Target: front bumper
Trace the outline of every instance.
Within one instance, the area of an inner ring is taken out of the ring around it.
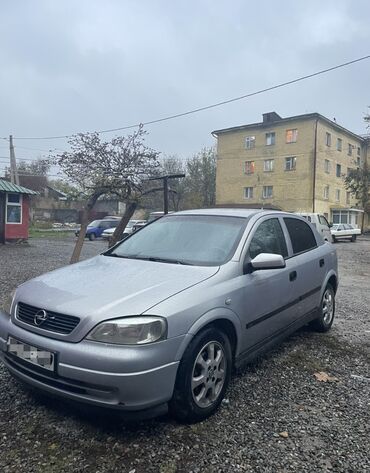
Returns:
[[[152,408],[165,403],[171,400],[179,362],[177,354],[185,336],[178,337],[145,346],[116,346],[84,340],[78,343],[66,342],[42,336],[28,331],[14,324],[6,313],[0,312],[0,359],[14,376],[27,384],[55,395],[81,402],[128,411],[138,411]],[[56,353],[56,368],[54,372],[49,371],[15,357],[7,353],[7,342],[9,335],[31,345]]]

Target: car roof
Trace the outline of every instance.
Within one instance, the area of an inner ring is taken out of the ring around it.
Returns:
[[[281,214],[280,211],[265,209],[255,209],[225,208],[214,208],[210,209],[199,209],[189,210],[177,212],[171,215],[187,215],[220,216],[225,216],[240,217],[249,218],[257,214],[267,213],[271,214]]]

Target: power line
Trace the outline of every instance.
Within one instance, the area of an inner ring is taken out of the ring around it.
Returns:
[[[37,163],[40,161],[38,158],[17,158],[17,161],[31,161]],[[9,162],[9,157],[1,156],[0,155],[0,160],[8,160]],[[42,161],[46,161],[51,158],[44,158],[40,160]]]
[[[30,147],[18,146],[19,145],[15,146],[16,149],[20,149],[31,150],[45,152],[62,151],[63,151],[56,148],[48,149],[32,148]]]
[[[141,125],[149,125],[166,121],[196,113],[214,108],[238,101],[274,90],[314,77],[351,65],[355,63],[369,59],[370,55],[368,55],[328,68],[287,81],[250,93],[229,99],[217,102],[208,106],[200,107],[187,111],[171,115],[145,122],[121,127],[97,131],[100,134],[126,130],[136,128]],[[70,135],[65,135],[41,137],[15,137],[15,139],[22,140],[43,140],[66,139],[75,136],[72,134]]]

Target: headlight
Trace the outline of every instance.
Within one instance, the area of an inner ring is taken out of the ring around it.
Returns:
[[[6,299],[4,304],[3,304],[2,308],[6,313],[10,315],[11,313],[12,306],[16,290],[15,289],[9,293]]]
[[[167,331],[167,325],[166,320],[160,317],[150,316],[141,316],[137,317],[129,317],[107,321],[100,324],[86,337],[87,339],[106,343],[128,345],[141,345],[155,342],[165,338]]]

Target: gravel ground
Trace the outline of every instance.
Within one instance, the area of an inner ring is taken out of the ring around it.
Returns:
[[[114,415],[77,408],[59,401],[49,400],[29,392],[14,381],[0,365],[0,472],[125,472],[129,473],[232,472],[240,471],[285,473],[290,472],[370,472],[370,239],[360,239],[355,243],[336,243],[340,265],[340,287],[337,297],[337,319],[330,334],[319,334],[303,329],[233,378],[228,397],[221,410],[209,420],[193,426],[179,425],[167,417],[134,424],[126,424]],[[74,240],[34,240],[28,246],[0,246],[0,298],[4,299],[8,291],[23,281],[51,269],[67,264]],[[85,243],[83,257],[89,257],[103,250],[106,246],[102,241]],[[319,382],[313,374],[322,370],[338,379],[332,382]]]

